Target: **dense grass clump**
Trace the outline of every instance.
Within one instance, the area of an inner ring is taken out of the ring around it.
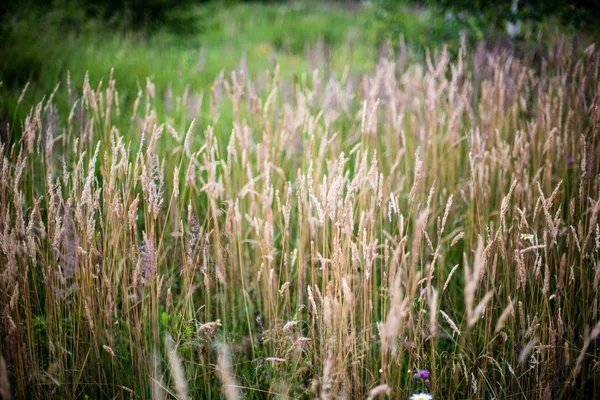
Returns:
[[[600,317],[598,310],[600,275],[599,180],[600,52],[592,45],[582,50],[559,38],[542,59],[482,45],[474,52],[463,47],[453,61],[445,49],[428,54],[424,63],[406,64],[406,50],[398,57],[382,58],[374,70],[358,79],[350,73],[327,77],[317,70],[287,80],[278,68],[251,76],[242,68],[217,75],[205,96],[190,100],[188,91],[171,96],[157,91],[150,77],[125,108],[112,73],[105,81],[62,82],[31,108],[22,122],[2,125],[0,150],[0,351],[7,366],[0,365],[0,388],[19,398],[256,398],[279,397],[308,398],[406,398],[415,392],[431,393],[436,398],[588,398],[600,395]],[[67,104],[54,104],[59,95]]]

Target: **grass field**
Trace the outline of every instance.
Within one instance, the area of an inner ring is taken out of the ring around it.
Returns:
[[[528,35],[521,46],[505,40],[460,44],[460,34],[436,37],[452,47],[424,49],[421,41],[431,32],[444,32],[443,18],[426,10],[406,10],[417,21],[405,28],[411,33],[393,50],[382,46],[372,9],[297,5],[241,5],[221,10],[198,8],[197,13],[215,12],[198,35],[191,38],[163,30],[144,38],[130,32],[110,32],[89,22],[76,34],[62,34],[50,15],[36,29],[15,23],[11,34],[15,44],[3,48],[6,59],[1,78],[0,185],[0,397],[31,398],[227,398],[407,398],[418,393],[438,399],[585,399],[600,396],[600,221],[600,141],[600,52],[595,45],[562,34]],[[30,70],[31,84],[18,77],[19,65]]]

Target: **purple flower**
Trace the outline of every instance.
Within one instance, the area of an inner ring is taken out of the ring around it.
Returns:
[[[574,160],[573,159],[570,155],[567,155],[566,160],[568,164],[573,164]]]
[[[430,372],[428,370],[424,369],[420,370],[418,372],[414,374],[413,379],[424,379],[429,377],[430,376]]]

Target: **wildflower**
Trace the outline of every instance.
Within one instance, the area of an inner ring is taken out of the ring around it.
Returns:
[[[574,160],[573,159],[569,154],[566,158],[567,163],[569,164],[573,164]]]
[[[417,394],[413,394],[410,398],[410,400],[432,400],[433,398],[433,396],[431,394],[427,393],[415,393]]]
[[[535,235],[534,234],[530,234],[526,233],[525,234],[521,234],[521,239],[531,241],[529,242],[534,243],[535,239]]]
[[[413,379],[422,379],[427,378],[430,376],[430,372],[428,370],[424,369],[420,370],[418,372],[413,375]]]

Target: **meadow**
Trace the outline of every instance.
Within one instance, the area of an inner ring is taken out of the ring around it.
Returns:
[[[526,47],[504,40],[474,42],[458,36],[427,48],[412,36],[379,47],[366,13],[336,9],[327,20],[317,9],[311,19],[296,22],[297,35],[275,34],[298,18],[293,8],[264,5],[281,19],[262,34],[223,22],[191,48],[179,47],[166,32],[147,39],[119,33],[100,41],[93,31],[65,39],[62,49],[34,40],[25,61],[56,55],[55,60],[33,72],[33,83],[9,81],[12,67],[5,65],[0,86],[4,114],[0,135],[0,397],[154,399],[345,398],[444,399],[585,399],[600,396],[600,168],[600,48],[566,34],[529,34]],[[272,18],[242,5],[230,11],[237,18]],[[435,18],[423,12],[412,29],[419,32]],[[49,40],[57,34],[51,24],[39,27]]]

